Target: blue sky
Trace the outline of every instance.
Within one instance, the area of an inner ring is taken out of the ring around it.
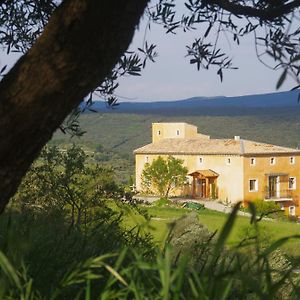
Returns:
[[[155,63],[148,63],[146,68],[143,72],[141,77],[131,76],[124,78],[120,81],[120,87],[117,92],[120,101],[152,101],[182,99],[197,96],[234,96],[276,92],[276,83],[282,71],[274,71],[267,68],[259,62],[255,54],[253,35],[241,40],[241,45],[237,46],[231,42],[224,38],[219,42],[222,48],[233,60],[234,65],[238,67],[238,70],[224,70],[224,79],[222,83],[216,73],[216,69],[197,71],[195,66],[189,64],[189,59],[185,57],[186,53],[186,45],[191,43],[194,39],[203,34],[203,31],[193,31],[188,34],[180,33],[175,35],[171,34],[166,35],[162,26],[152,25],[151,31],[148,31],[146,39],[150,43],[157,43],[158,56]],[[145,19],[141,24],[139,29],[136,33],[130,48],[135,49],[142,46],[145,29]],[[6,64],[11,65],[16,59],[16,54],[12,54],[8,57],[2,53],[0,56],[0,67]],[[289,90],[296,85],[292,79],[288,78],[279,91]]]
[[[238,67],[238,70],[228,70],[224,72],[224,79],[222,83],[216,73],[217,69],[197,71],[195,66],[189,64],[189,60],[185,57],[186,53],[186,45],[191,43],[193,39],[201,35],[201,31],[193,31],[187,35],[183,33],[174,35],[170,34],[166,35],[162,27],[157,25],[153,25],[151,31],[147,33],[147,40],[151,43],[156,43],[159,55],[154,64],[150,63],[144,71],[142,77],[128,77],[122,80],[118,91],[121,101],[150,101],[182,99],[197,96],[234,96],[276,92],[276,83],[282,71],[277,71],[271,70],[258,61],[255,53],[254,40],[252,35],[241,40],[240,47],[225,39],[221,40],[220,45],[233,59],[234,65]],[[130,49],[135,49],[141,46],[144,38],[145,22],[142,22],[139,32],[137,31]],[[292,79],[288,78],[279,91],[289,90],[297,84]]]

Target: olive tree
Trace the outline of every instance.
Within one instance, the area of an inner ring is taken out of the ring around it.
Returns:
[[[143,44],[139,50],[142,58],[133,53],[126,53],[141,18],[145,16],[152,22],[162,24],[167,33],[174,33],[178,30],[197,30],[199,37],[187,47],[187,54],[191,63],[199,69],[216,66],[218,75],[223,79],[223,70],[233,68],[232,59],[218,48],[218,37],[225,32],[237,44],[245,34],[253,33],[255,38],[254,44],[257,48],[258,57],[261,61],[265,55],[274,59],[275,67],[280,66],[283,71],[277,85],[279,87],[288,75],[292,75],[298,82],[299,68],[299,36],[300,32],[298,23],[300,0],[243,0],[239,1],[227,0],[194,0],[184,1],[186,9],[184,14],[176,14],[176,0],[157,0],[152,2],[145,0],[0,0],[0,44],[7,52],[16,51],[24,54],[8,72],[4,64],[0,70],[2,78],[0,85],[0,211],[4,209],[10,198],[16,191],[24,175],[45,144],[50,140],[56,129],[60,127],[67,116],[75,110],[85,97],[96,91],[106,99],[108,104],[114,105],[116,100],[114,92],[118,85],[116,79],[125,74],[138,75],[148,59],[155,60],[155,45]]]
[[[166,160],[160,156],[151,163],[152,164],[147,163],[142,173],[142,186],[145,191],[151,193],[158,194],[159,196],[167,198],[172,191],[180,188],[185,184],[188,171],[188,169],[183,166],[183,160],[174,158],[175,157],[169,156]]]
[[[69,219],[69,224],[73,226],[86,225],[97,220],[97,211],[110,211],[105,204],[105,200],[112,199],[121,201],[125,194],[122,188],[115,183],[114,173],[111,168],[104,168],[96,164],[87,164],[88,158],[84,151],[77,146],[74,145],[63,152],[56,147],[44,147],[39,158],[31,167],[24,178],[20,186],[19,191],[15,196],[15,204],[22,209],[26,209],[37,210],[38,212],[49,211],[53,209],[58,209],[65,212]]]

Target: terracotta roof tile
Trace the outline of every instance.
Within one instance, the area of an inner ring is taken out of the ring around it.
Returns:
[[[291,148],[284,147],[240,139],[241,140],[227,139],[205,139],[199,138],[187,139],[171,138],[169,139],[163,139],[154,143],[149,144],[135,150],[134,154],[220,154],[235,155],[268,154],[273,154],[296,153],[300,154],[300,150]]]
[[[207,169],[203,170],[197,170],[189,174],[190,175],[199,174],[205,177],[218,177],[219,175],[219,174],[210,169]]]

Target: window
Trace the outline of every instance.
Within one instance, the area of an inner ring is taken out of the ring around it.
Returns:
[[[159,137],[161,135],[161,131],[159,129],[157,133],[158,135]]]
[[[176,132],[177,136],[181,135],[180,134],[180,131],[178,129]]]
[[[295,206],[289,206],[289,214],[293,216],[295,215]]]
[[[203,162],[203,157],[199,157],[199,163],[202,164]]]
[[[250,179],[249,182],[249,190],[250,192],[254,192],[258,191],[258,180],[256,179]]]
[[[270,159],[270,163],[271,165],[275,165],[276,159],[275,161],[275,157],[271,157]]]
[[[288,188],[292,190],[296,189],[296,178],[294,177],[289,177]]]
[[[250,158],[250,165],[255,165],[256,163],[256,159],[254,158]]]
[[[290,157],[290,164],[295,164],[295,157]]]
[[[226,164],[229,165],[231,164],[231,158],[226,158]]]

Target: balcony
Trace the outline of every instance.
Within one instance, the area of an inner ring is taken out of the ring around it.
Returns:
[[[273,191],[269,191],[265,192],[265,197],[264,197],[266,201],[273,201],[277,202],[288,201],[292,201],[293,199],[293,190],[278,190],[280,191],[275,190]]]

